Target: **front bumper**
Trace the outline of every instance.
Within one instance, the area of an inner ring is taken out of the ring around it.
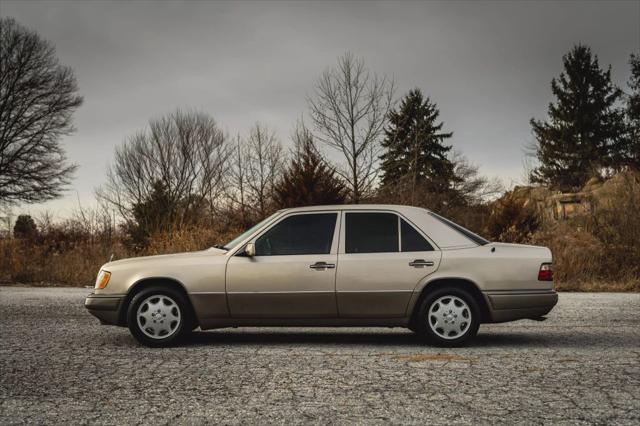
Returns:
[[[484,293],[490,312],[492,322],[502,322],[530,318],[538,318],[550,312],[553,307],[557,304],[558,296],[554,290],[531,290],[529,291],[492,291]]]
[[[86,309],[94,316],[99,319],[102,324],[120,325],[120,321],[121,305],[125,295],[99,295],[92,293],[87,296],[84,304]]]

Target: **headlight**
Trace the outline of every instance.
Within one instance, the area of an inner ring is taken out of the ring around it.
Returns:
[[[110,272],[103,270],[101,270],[98,275],[96,280],[95,287],[97,289],[104,289],[105,287],[108,283],[110,278]]]

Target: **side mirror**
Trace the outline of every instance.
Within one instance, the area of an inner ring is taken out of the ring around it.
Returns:
[[[251,257],[255,256],[255,247],[254,243],[247,243],[245,247],[244,252],[247,255],[245,256]]]

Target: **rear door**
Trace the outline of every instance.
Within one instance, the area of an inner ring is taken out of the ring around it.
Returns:
[[[416,286],[422,279],[436,270],[440,261],[441,253],[431,241],[419,230],[406,220],[393,211],[344,211],[340,238],[339,263],[336,280],[338,312],[340,317],[380,318],[405,316],[408,303]]]

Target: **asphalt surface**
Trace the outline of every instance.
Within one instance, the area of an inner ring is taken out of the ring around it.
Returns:
[[[124,328],[102,326],[82,308],[87,289],[0,287],[0,424],[27,423],[45,424],[90,423],[121,424],[139,423],[182,424],[348,423],[369,424],[396,423],[492,423],[615,423],[636,424],[640,422],[640,294],[560,294],[560,301],[546,322],[521,321],[507,324],[483,325],[472,346],[460,349],[444,349],[427,346],[410,332],[400,329],[306,329],[248,328],[198,332],[182,347],[152,350],[138,345]]]

